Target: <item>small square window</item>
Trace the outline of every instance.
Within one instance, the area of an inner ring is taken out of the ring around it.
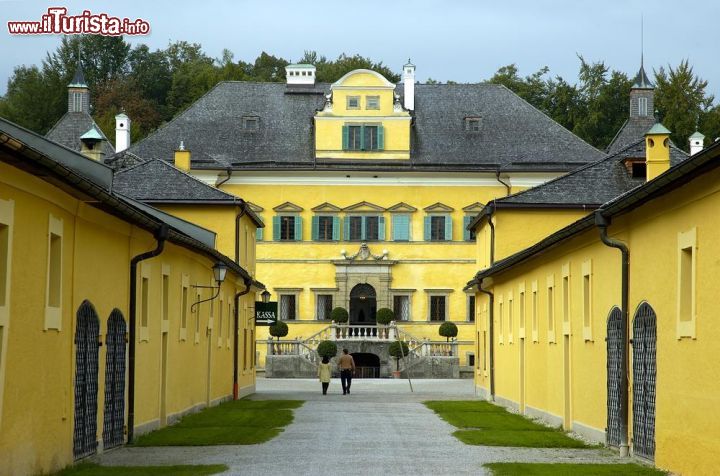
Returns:
[[[255,131],[259,129],[259,117],[251,116],[247,116],[242,118],[242,127],[244,131]]]
[[[378,96],[367,96],[366,99],[366,109],[369,110],[379,110],[380,108],[380,97]]]
[[[482,122],[480,117],[465,117],[465,130],[468,132],[480,132],[481,128]]]
[[[360,97],[358,96],[348,96],[347,99],[347,109],[350,110],[356,110],[360,109]]]

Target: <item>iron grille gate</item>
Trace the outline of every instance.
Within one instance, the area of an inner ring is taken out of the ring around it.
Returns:
[[[75,390],[75,412],[73,450],[75,459],[82,458],[95,453],[97,445],[97,402],[98,380],[98,354],[99,320],[94,307],[89,301],[85,300],[78,309],[76,317],[76,331],[75,335],[76,355]]]
[[[108,322],[106,345],[105,397],[104,408],[103,437],[103,445],[105,449],[115,447],[124,443],[124,417],[126,354],[126,344],[125,340],[126,330],[126,324],[122,314],[118,309],[114,309],[109,317]]]
[[[620,309],[616,305],[610,312],[607,325],[607,422],[606,438],[608,446],[620,446],[621,427],[620,405],[622,378],[622,362],[621,358],[622,346],[622,314]]]
[[[652,460],[654,456],[655,446],[655,406],[656,374],[656,316],[654,310],[646,303],[642,303],[636,312],[633,323],[633,454]]]

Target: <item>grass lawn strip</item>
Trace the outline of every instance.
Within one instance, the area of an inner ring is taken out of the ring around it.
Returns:
[[[133,445],[138,446],[197,446],[220,445],[248,445],[266,442],[278,435],[282,429],[293,421],[292,410],[302,405],[303,401],[285,400],[271,400],[263,401],[239,400],[222,404],[185,417],[179,423],[139,437]]]
[[[452,434],[465,444],[488,446],[530,447],[549,448],[590,448],[583,442],[572,438],[560,430],[542,425],[520,415],[509,413],[502,407],[483,401],[429,401],[424,404],[434,411],[443,419],[460,430]]]
[[[170,475],[175,476],[205,476],[220,473],[228,470],[227,465],[193,465],[171,466],[147,466],[143,467],[129,466],[102,466],[90,463],[83,463],[67,468],[54,475],[57,476],[154,476]]]
[[[633,464],[580,464],[526,463],[491,463],[483,466],[491,470],[493,476],[514,476],[520,474],[530,476],[612,476],[618,475],[637,476],[663,476],[667,474],[654,468]]]

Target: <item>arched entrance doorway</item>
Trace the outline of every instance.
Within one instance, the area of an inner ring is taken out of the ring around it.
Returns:
[[[103,433],[103,448],[108,449],[124,444],[125,391],[126,357],[126,345],[125,338],[127,327],[123,316],[120,310],[114,308],[107,322],[106,351],[105,392]]]
[[[374,325],[376,322],[376,293],[374,288],[368,284],[365,283],[356,285],[351,291],[350,296],[350,313],[349,320],[350,324],[369,324]]]
[[[75,459],[79,459],[95,453],[97,446],[96,436],[97,424],[98,365],[99,355],[98,341],[100,332],[100,323],[95,307],[86,299],[78,309],[76,316],[76,329],[75,338],[76,354],[75,377],[75,409],[73,450]]]
[[[650,460],[654,460],[655,444],[655,410],[656,388],[656,342],[657,338],[656,327],[656,315],[654,310],[647,302],[643,302],[638,308],[633,319],[633,388],[633,454]]]
[[[351,353],[356,367],[355,378],[378,378],[380,375],[380,357],[371,353]]]

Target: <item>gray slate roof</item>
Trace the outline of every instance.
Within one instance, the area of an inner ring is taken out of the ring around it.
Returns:
[[[206,184],[168,163],[157,159],[152,159],[128,168],[116,171],[113,182],[113,191],[136,200],[148,203],[184,203],[201,202],[224,203],[232,204],[240,201],[236,197]]]
[[[342,160],[342,168],[405,168],[476,170],[567,170],[600,159],[603,154],[556,123],[503,86],[483,83],[468,85],[416,85],[414,119],[410,163]],[[172,162],[173,153],[181,141],[192,154],[193,168],[322,168],[341,166],[335,160],[314,160],[313,116],[324,104],[323,93],[330,92],[330,85],[322,83],[300,90],[291,90],[283,83],[221,82],[184,112],[140,142],[131,146],[128,152],[143,158],[156,158]],[[483,122],[479,133],[465,132],[465,116],[480,116]],[[260,129],[253,132],[242,131],[242,116],[259,116]]]
[[[640,139],[644,138],[645,133],[652,128],[656,121],[653,115],[643,116],[630,117],[623,125],[607,148],[607,153],[612,155],[622,150],[630,144],[634,143]]]
[[[81,147],[80,137],[89,130],[94,127],[98,130],[103,139],[102,144],[104,157],[109,158],[115,154],[115,150],[110,142],[94,121],[90,115],[84,112],[67,112],[50,130],[45,137],[55,142],[80,153]]]
[[[584,166],[555,179],[521,192],[495,200],[496,206],[546,206],[555,205],[559,207],[578,207],[582,206],[595,207],[607,202],[646,182],[645,178],[633,178],[623,162],[627,159],[634,158],[645,159],[645,141],[642,139],[627,146],[618,152],[594,163]],[[671,165],[676,165],[687,158],[687,153],[671,145]]]

